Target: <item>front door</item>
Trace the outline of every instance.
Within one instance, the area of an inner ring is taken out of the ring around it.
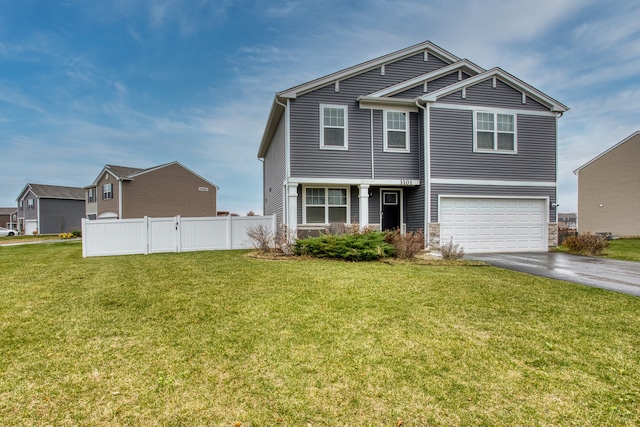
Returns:
[[[381,212],[382,222],[382,230],[390,230],[399,229],[401,225],[401,193],[397,190],[382,190],[381,193],[382,208]]]

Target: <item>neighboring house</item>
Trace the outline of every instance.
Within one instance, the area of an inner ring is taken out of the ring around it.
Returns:
[[[327,228],[333,223],[357,224],[381,229],[426,230],[426,243],[431,247],[453,240],[468,252],[505,251],[545,251],[557,244],[556,203],[557,173],[557,120],[569,108],[499,68],[486,70],[427,41],[277,93],[271,108],[258,152],[258,158],[263,160],[263,208],[266,215],[276,214],[279,224],[300,236],[313,230]]]
[[[578,168],[574,172],[578,178],[578,229],[579,233],[590,232],[610,233],[615,237],[621,237],[640,236],[640,130],[631,135]]]
[[[87,219],[121,218],[162,217],[180,216],[189,217],[207,217],[216,216],[218,187],[177,162],[173,162],[145,169],[110,165],[105,166],[91,185],[85,188]]]
[[[10,208],[0,208],[0,226],[10,229],[17,229],[17,209],[14,207]]]
[[[32,234],[36,232],[40,234],[54,234],[81,229],[81,219],[85,217],[84,194],[83,188],[38,184],[27,184],[21,192],[17,199],[18,204],[17,215],[18,229],[25,234]]]
[[[577,229],[577,215],[574,213],[558,213],[558,224],[559,228],[565,228],[574,230]]]

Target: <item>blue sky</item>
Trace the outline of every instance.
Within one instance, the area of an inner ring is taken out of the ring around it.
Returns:
[[[81,187],[90,184],[106,163],[144,168],[176,160],[220,187],[218,208],[242,214],[262,211],[261,192],[262,166],[256,155],[274,93],[402,48],[427,40],[486,69],[498,66],[572,108],[559,121],[558,202],[563,213],[577,210],[577,180],[571,171],[640,128],[640,3],[631,0],[611,2],[585,1],[541,0],[531,2],[435,0],[311,1],[103,0],[99,1],[51,0],[0,0],[0,206],[11,207],[27,182]]]

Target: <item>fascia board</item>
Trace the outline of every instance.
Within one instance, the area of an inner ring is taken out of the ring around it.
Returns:
[[[378,67],[389,62],[394,62],[422,51],[426,50],[438,57],[449,63],[460,61],[458,57],[428,41],[421,43],[392,53],[328,75],[278,93],[278,97],[293,99],[300,95],[338,80],[342,80]]]
[[[474,76],[420,97],[419,99],[424,102],[435,102],[437,99],[458,91],[464,88],[472,86],[487,80],[493,77],[499,78],[504,83],[524,93],[534,99],[546,105],[554,112],[565,112],[569,110],[568,107],[520,80],[498,67],[496,67]]]
[[[415,104],[416,100],[415,98],[411,99],[395,98],[385,97],[381,97],[361,96],[356,99],[359,103],[360,108],[367,109],[371,107],[390,106],[390,107],[397,106],[401,106],[406,107],[417,110],[417,108]]]
[[[477,74],[484,72],[485,70],[467,60],[462,60],[440,68],[429,73],[424,74],[376,92],[366,95],[369,97],[380,97],[392,95],[401,92],[417,85],[418,84],[431,81],[459,70],[466,71]]]
[[[265,128],[263,132],[263,136],[261,142],[257,155],[258,158],[265,158],[267,150],[273,136],[277,130],[277,126],[281,118],[284,111],[284,107],[278,103],[278,98],[277,95],[274,99]]]
[[[30,189],[31,185],[30,183],[27,183],[20,193],[19,194],[18,199],[17,197],[16,201],[19,201],[23,199],[28,189]]]
[[[632,134],[626,138],[616,144],[595,157],[573,171],[573,173],[577,175],[580,170],[591,164],[604,156],[618,147],[622,145],[635,137],[640,135],[640,131],[637,131]]]

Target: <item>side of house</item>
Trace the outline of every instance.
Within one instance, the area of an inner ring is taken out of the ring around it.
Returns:
[[[177,162],[172,162],[167,164],[145,169],[106,165],[93,183],[85,188],[86,205],[89,219],[122,218],[138,218],[146,216],[164,217],[181,215],[187,217],[203,217],[216,216],[218,187]]]
[[[637,131],[574,171],[578,178],[578,229],[579,233],[590,232],[599,232],[610,233],[616,237],[623,237],[640,236],[640,156],[640,131]]]
[[[380,229],[426,230],[427,243],[435,247],[441,240],[462,243],[468,251],[519,250],[546,250],[556,236],[556,196],[557,120],[568,108],[499,68],[485,70],[429,42],[424,42],[278,93],[273,102],[258,153],[263,162],[264,213],[277,215],[277,223],[300,236],[335,223],[357,224]]]
[[[53,234],[81,229],[81,219],[85,217],[84,192],[82,188],[39,184],[27,184],[17,199],[18,204],[17,215],[18,229],[25,234],[32,234],[36,232],[40,234]]]
[[[12,207],[8,208],[0,208],[0,226],[10,229],[14,229],[17,230],[17,207]]]

